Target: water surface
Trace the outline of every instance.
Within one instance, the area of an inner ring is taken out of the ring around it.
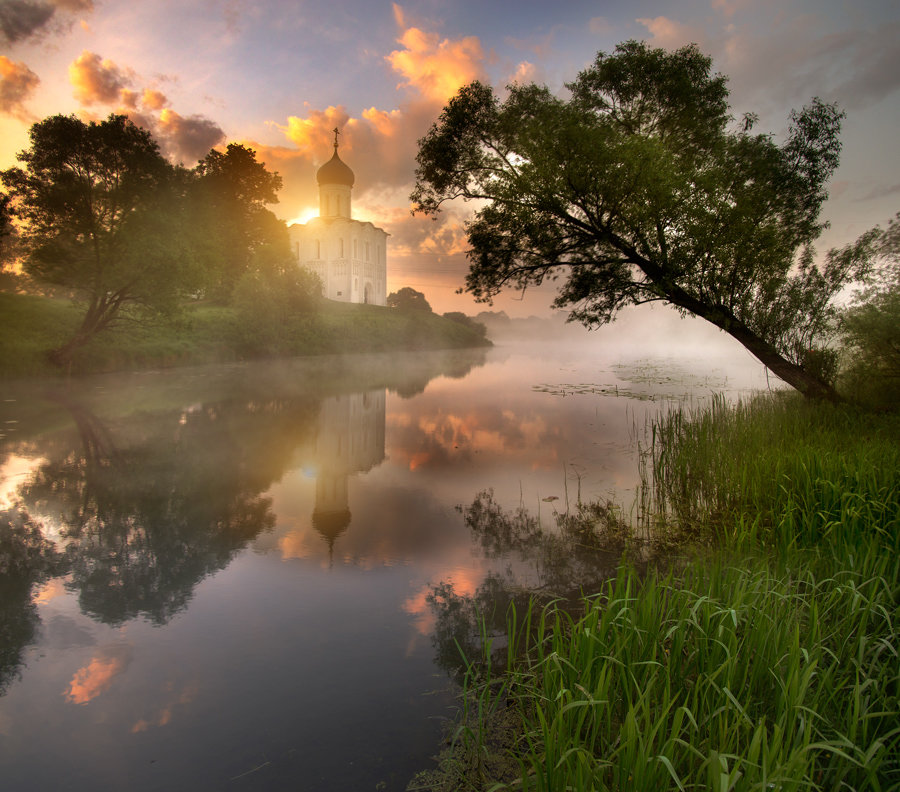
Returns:
[[[486,489],[501,508],[525,507],[543,524],[581,499],[613,499],[628,506],[636,484],[635,440],[647,416],[671,400],[701,400],[720,390],[732,395],[767,386],[763,372],[744,357],[726,361],[622,357],[614,348],[535,345],[518,348],[385,356],[374,355],[233,365],[5,387],[0,411],[0,774],[3,790],[325,790],[402,789],[439,748],[442,725],[453,714],[452,655],[440,604],[490,590],[489,582],[514,575],[525,585],[541,582],[551,565],[545,558],[473,535],[461,511]],[[583,559],[564,568],[568,578],[610,573],[614,558]]]

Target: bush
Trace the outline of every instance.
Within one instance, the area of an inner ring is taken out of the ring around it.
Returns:
[[[237,319],[237,345],[244,352],[256,354],[264,353],[269,354],[290,353],[294,351],[294,338],[298,325],[302,326],[305,318],[316,312],[320,297],[321,285],[317,277],[303,268],[292,268],[281,272],[247,272],[240,278],[235,288],[232,299]]]
[[[840,375],[839,384],[844,393],[855,401],[879,409],[896,408],[900,402],[900,222],[896,217],[881,234],[877,252],[882,262],[873,281],[841,316],[841,324],[845,363]]]

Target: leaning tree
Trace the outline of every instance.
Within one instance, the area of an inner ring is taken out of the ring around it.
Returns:
[[[502,102],[488,86],[475,82],[461,89],[420,143],[413,201],[417,211],[433,214],[447,201],[458,198],[479,202],[468,229],[470,267],[465,287],[479,301],[488,302],[506,286],[523,288],[551,279],[561,281],[555,305],[590,327],[610,322],[624,306],[661,301],[683,313],[702,317],[736,339],[779,377],[809,397],[837,399],[828,375],[826,337],[834,315],[832,298],[867,267],[866,241],[832,253],[816,264],[812,243],[826,226],[819,218],[827,181],[839,163],[841,110],[817,99],[791,117],[790,131],[782,144],[752,130],[757,118],[749,114],[736,124],[729,112],[726,77],[711,72],[711,60],[692,45],[671,53],[631,40],[603,54],[568,87],[570,95],[564,99],[537,85],[512,86]]]

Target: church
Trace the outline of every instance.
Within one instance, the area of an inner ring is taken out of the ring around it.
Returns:
[[[386,305],[386,250],[387,232],[371,223],[352,219],[351,194],[355,179],[353,171],[338,156],[338,130],[334,129],[334,152],[332,158],[317,170],[319,193],[319,215],[304,224],[293,224],[288,229],[294,255],[299,265],[306,267],[319,276],[323,285],[323,297],[337,301],[381,305]]]

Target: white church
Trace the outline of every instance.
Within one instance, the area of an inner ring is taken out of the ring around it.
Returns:
[[[304,224],[293,224],[288,229],[294,254],[300,266],[305,266],[320,277],[323,285],[323,296],[336,301],[371,304],[384,306],[386,302],[386,250],[387,232],[371,223],[352,219],[351,192],[355,180],[354,173],[338,156],[338,130],[335,128],[334,153],[332,158],[317,170],[317,180],[319,187],[319,215]]]

